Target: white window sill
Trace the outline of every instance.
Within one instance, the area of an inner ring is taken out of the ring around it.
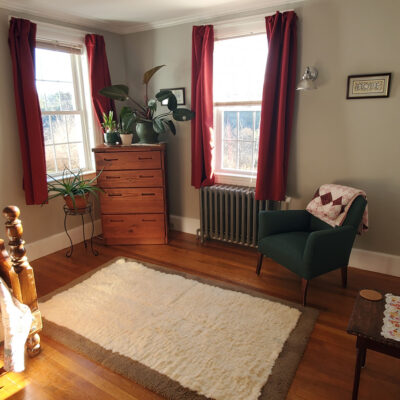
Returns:
[[[221,184],[225,184],[242,186],[255,187],[256,183],[256,175],[250,176],[252,175],[244,175],[228,173],[220,172],[216,172],[215,175],[216,180],[215,178],[216,183]]]

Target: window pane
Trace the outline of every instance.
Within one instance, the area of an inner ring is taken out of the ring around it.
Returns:
[[[65,143],[68,141],[65,117],[64,115],[51,115],[50,118],[51,128],[53,136],[54,142],[55,143]]]
[[[56,165],[54,157],[53,148],[53,146],[45,146],[46,166],[47,173],[50,174],[56,172]]]
[[[56,155],[56,159],[57,169],[62,172],[67,166],[69,168],[68,146],[67,144],[63,144],[61,145],[56,145],[54,146]]]
[[[73,82],[72,72],[71,65],[71,55],[67,53],[36,48],[35,56],[36,60],[36,80],[52,81],[69,82]]]
[[[258,159],[259,142],[258,140],[254,142],[254,151],[253,156],[254,158],[253,163],[253,167],[254,171],[257,171]]]
[[[239,169],[242,170],[250,171],[253,169],[252,160],[253,142],[241,141],[239,141]]]
[[[69,145],[70,151],[70,156],[71,164],[70,168],[73,170],[86,167],[85,163],[84,152],[84,148],[82,143],[77,143],[75,144],[71,144]]]
[[[215,102],[242,101],[261,101],[264,79],[266,62],[268,50],[267,36],[264,34],[216,41],[214,45],[214,90],[213,94]]]
[[[254,140],[259,141],[259,137],[260,123],[260,111],[256,111],[255,120],[255,125]]]
[[[72,114],[74,115],[65,115],[65,118],[67,127],[69,142],[81,142],[83,137],[81,118],[81,116],[76,114]]]
[[[50,117],[47,115],[43,115],[42,118],[43,131],[45,143],[46,145],[48,144],[52,144],[53,142],[50,123]]]
[[[243,140],[252,141],[253,139],[253,112],[251,111],[241,111],[239,114],[239,139]]]
[[[224,112],[224,139],[237,139],[237,113],[236,111],[232,112],[230,111],[226,111],[228,112]]]
[[[223,145],[223,168],[232,169],[236,169],[237,159],[237,141],[225,141]]]
[[[73,85],[72,83],[59,83],[58,86],[60,96],[61,108],[62,111],[69,111],[76,110],[75,97]]]
[[[38,94],[40,101],[41,111],[58,111],[61,109],[59,89],[57,83],[51,82],[37,81],[36,83]]]
[[[70,83],[65,83],[46,81],[36,81],[36,84],[40,103],[41,111],[69,111],[76,110],[75,96],[74,91],[73,85]]]

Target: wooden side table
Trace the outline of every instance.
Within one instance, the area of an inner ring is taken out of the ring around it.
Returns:
[[[352,314],[348,324],[347,333],[357,336],[356,348],[357,352],[352,399],[357,400],[361,368],[365,366],[367,349],[383,353],[395,357],[400,358],[400,342],[393,340],[384,338],[381,334],[383,322],[385,306],[385,297],[379,301],[370,301],[365,299],[358,295],[356,299]]]

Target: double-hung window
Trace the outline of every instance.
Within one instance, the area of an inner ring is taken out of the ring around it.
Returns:
[[[79,170],[88,171],[92,170],[92,159],[90,151],[91,145],[91,108],[87,98],[87,90],[85,90],[86,79],[84,68],[87,62],[86,57],[83,53],[83,46],[63,45],[38,41],[35,54],[36,60],[36,84],[41,110],[44,135],[47,173],[53,175],[61,174],[65,168],[75,171]]]
[[[216,157],[215,171],[217,178],[217,182],[226,183],[251,184],[257,173],[258,149],[261,104],[268,45],[266,33],[229,38],[215,41],[214,52],[214,73],[213,77],[214,85],[214,121]]]

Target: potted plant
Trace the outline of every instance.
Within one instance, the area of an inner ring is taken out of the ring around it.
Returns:
[[[101,124],[104,130],[104,139],[105,143],[110,145],[114,145],[119,141],[119,137],[116,124],[116,121],[114,121],[114,115],[113,111],[109,111],[108,116],[107,115],[107,114],[103,112],[102,117],[103,115],[103,123]]]
[[[48,175],[52,181],[48,182],[48,191],[49,195],[48,200],[61,196],[63,197],[68,209],[77,211],[85,209],[87,207],[89,194],[93,194],[97,198],[97,192],[102,190],[94,184],[94,183],[103,171],[100,171],[94,178],[86,180],[83,177],[81,168],[76,172],[71,171],[69,168],[65,168],[61,177],[58,178]]]
[[[148,98],[148,84],[155,73],[166,65],[160,65],[145,72],[143,78],[143,83],[145,86],[145,99],[144,106],[129,96],[129,88],[125,85],[114,85],[101,89],[99,93],[107,97],[120,101],[129,101],[132,105],[132,107],[125,106],[121,111],[123,123],[127,125],[136,123],[136,129],[139,139],[139,143],[153,143],[157,142],[158,134],[168,131],[175,135],[176,129],[172,119],[179,121],[185,121],[193,119],[195,115],[194,112],[186,108],[178,108],[176,96],[169,90],[162,90],[157,93],[154,98]],[[164,100],[168,100],[167,106],[169,111],[164,113],[156,114],[157,108],[157,102],[161,103]]]
[[[119,133],[122,143],[123,146],[128,146],[132,144],[133,136],[133,120],[130,116],[131,112],[129,108],[125,107],[121,110],[120,114]],[[126,115],[129,114],[129,116]]]

